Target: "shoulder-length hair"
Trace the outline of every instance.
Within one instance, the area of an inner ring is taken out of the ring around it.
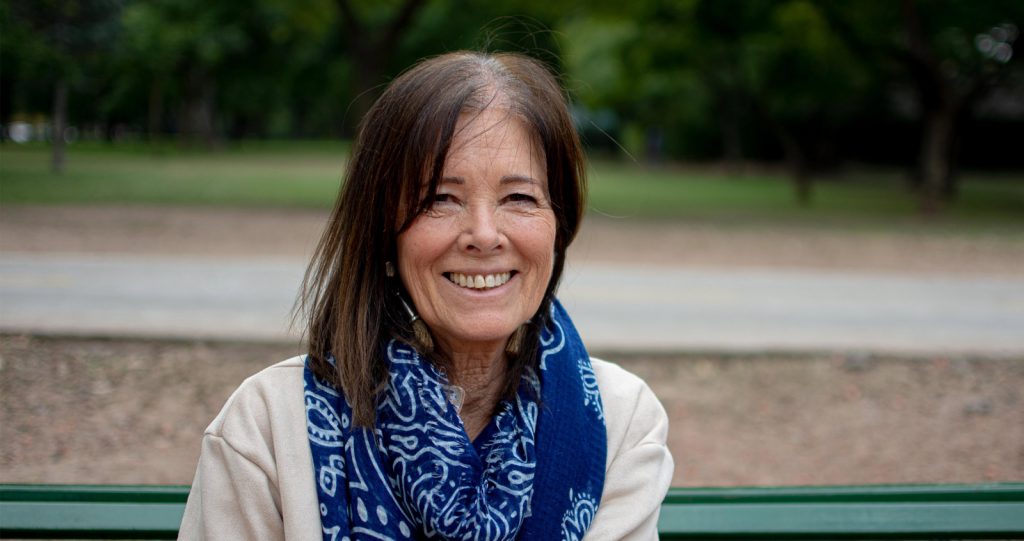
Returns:
[[[557,221],[553,272],[544,297],[527,330],[520,353],[510,356],[505,396],[514,393],[525,368],[535,366],[539,332],[547,320],[550,304],[563,270],[566,251],[578,231],[584,209],[586,185],[584,156],[567,107],[566,96],[552,73],[541,62],[518,54],[455,52],[422,61],[395,79],[363,118],[335,206],[305,276],[300,302],[308,321],[308,351],[315,374],[339,386],[353,410],[355,426],[373,425],[378,397],[387,382],[388,370],[381,346],[393,337],[415,345],[414,331],[396,293],[398,279],[386,276],[386,262],[396,260],[397,238],[434,199],[459,116],[498,103],[530,129],[546,163],[550,199]],[[432,361],[446,367],[444,355],[427,353]]]

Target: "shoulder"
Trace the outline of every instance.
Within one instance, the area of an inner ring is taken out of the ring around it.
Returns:
[[[640,446],[651,445],[663,448],[667,456],[668,416],[654,393],[642,379],[616,364],[598,359],[592,357],[591,362],[598,383],[604,411],[608,443],[608,467],[616,460],[626,460],[632,450]]]
[[[181,528],[181,539],[219,539],[225,531],[239,532],[237,537],[251,539],[312,539],[320,537],[320,526],[310,451],[306,431],[303,377],[304,369],[303,357],[296,357],[271,366],[246,379],[228,399],[221,411],[205,431],[200,457]]]
[[[599,387],[605,415],[609,444],[609,460],[620,447],[629,448],[645,441],[664,445],[667,438],[668,422],[667,414],[654,393],[642,379],[616,364],[592,357],[591,362]]]
[[[636,397],[649,393],[653,395],[646,383],[640,378],[615,363],[591,357],[591,365],[597,378],[603,400],[607,396],[612,399],[618,400],[628,397]]]
[[[251,456],[260,454],[274,438],[275,431],[280,433],[282,428],[294,425],[297,418],[304,418],[303,384],[304,356],[297,356],[270,366],[246,379],[231,395],[220,412],[207,428],[204,435],[222,438],[241,454]]]
[[[589,541],[657,540],[657,522],[661,503],[671,482],[674,466],[667,444],[668,417],[655,395],[642,379],[615,364],[592,358],[592,365],[597,378],[604,409],[608,443],[608,451],[604,488],[600,505],[585,539]]]

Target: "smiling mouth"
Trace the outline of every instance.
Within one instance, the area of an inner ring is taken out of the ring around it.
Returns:
[[[484,290],[499,287],[508,282],[517,272],[515,270],[501,273],[483,275],[479,274],[475,275],[458,273],[454,272],[444,273],[444,275],[448,280],[457,285],[464,288],[478,290]]]

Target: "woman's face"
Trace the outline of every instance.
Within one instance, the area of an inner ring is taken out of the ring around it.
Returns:
[[[398,270],[417,311],[447,353],[502,348],[512,332],[536,313],[552,274],[556,221],[548,196],[547,174],[542,153],[537,149],[524,124],[505,109],[489,108],[478,114],[464,114],[459,120],[435,198],[428,211],[418,216],[398,238]]]

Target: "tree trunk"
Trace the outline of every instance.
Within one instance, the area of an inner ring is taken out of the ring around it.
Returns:
[[[65,165],[65,143],[64,134],[67,124],[68,90],[68,85],[66,79],[60,78],[55,86],[55,93],[53,109],[53,120],[51,137],[52,143],[52,155],[51,168],[54,174],[58,174],[62,173]]]
[[[649,127],[646,132],[645,155],[645,162],[648,164],[658,164],[662,162],[664,155],[664,131],[659,127]]]
[[[352,80],[352,103],[346,116],[343,128],[355,133],[357,127],[374,102],[384,81],[383,76],[386,71],[388,61],[393,57],[400,38],[425,4],[425,0],[404,0],[392,17],[383,27],[372,29],[367,27],[365,21],[360,20],[349,0],[335,0],[341,14],[342,30],[348,42],[349,51],[354,61],[355,74]]]
[[[290,106],[291,114],[291,124],[289,130],[289,136],[293,139],[301,139],[307,137],[307,114],[308,106],[304,100],[294,100]]]
[[[805,151],[795,136],[785,130],[779,129],[780,138],[788,165],[794,182],[794,191],[798,204],[803,207],[807,207],[811,205],[813,197],[813,179],[811,174],[809,160]]]
[[[190,75],[186,84],[186,101],[183,108],[183,118],[181,134],[181,146],[189,146],[198,143],[209,149],[215,146],[217,139],[215,131],[214,112],[215,89],[213,84],[205,74],[195,69]]]
[[[723,146],[723,157],[730,172],[737,174],[742,170],[743,154],[742,138],[740,126],[740,116],[737,111],[738,107],[733,96],[724,98],[729,101],[720,105],[718,118]]]
[[[204,146],[209,149],[215,146],[216,138],[214,116],[214,94],[213,85],[205,80],[200,93],[195,103],[195,119],[196,134]]]
[[[950,165],[950,153],[954,126],[955,112],[949,108],[942,108],[928,112],[926,116],[919,159],[920,176],[919,197],[919,204],[921,211],[927,214],[933,214],[943,209],[945,185],[949,181],[948,176],[951,172]]]
[[[344,135],[349,136],[354,135],[361,120],[370,109],[379,93],[379,86],[383,83],[384,73],[383,59],[379,58],[377,52],[365,49],[354,54],[354,73],[352,90],[353,96],[351,104],[347,113],[344,128],[349,132]]]
[[[162,129],[162,120],[163,98],[162,86],[158,80],[154,79],[151,85],[148,103],[147,136],[148,140],[151,144],[156,142],[160,136]]]
[[[945,202],[951,203],[959,196],[959,170],[960,154],[962,145],[963,131],[969,123],[974,105],[984,94],[988,90],[985,86],[980,84],[958,103],[952,122],[952,129],[949,146],[949,160],[946,174],[943,180],[942,196]]]

